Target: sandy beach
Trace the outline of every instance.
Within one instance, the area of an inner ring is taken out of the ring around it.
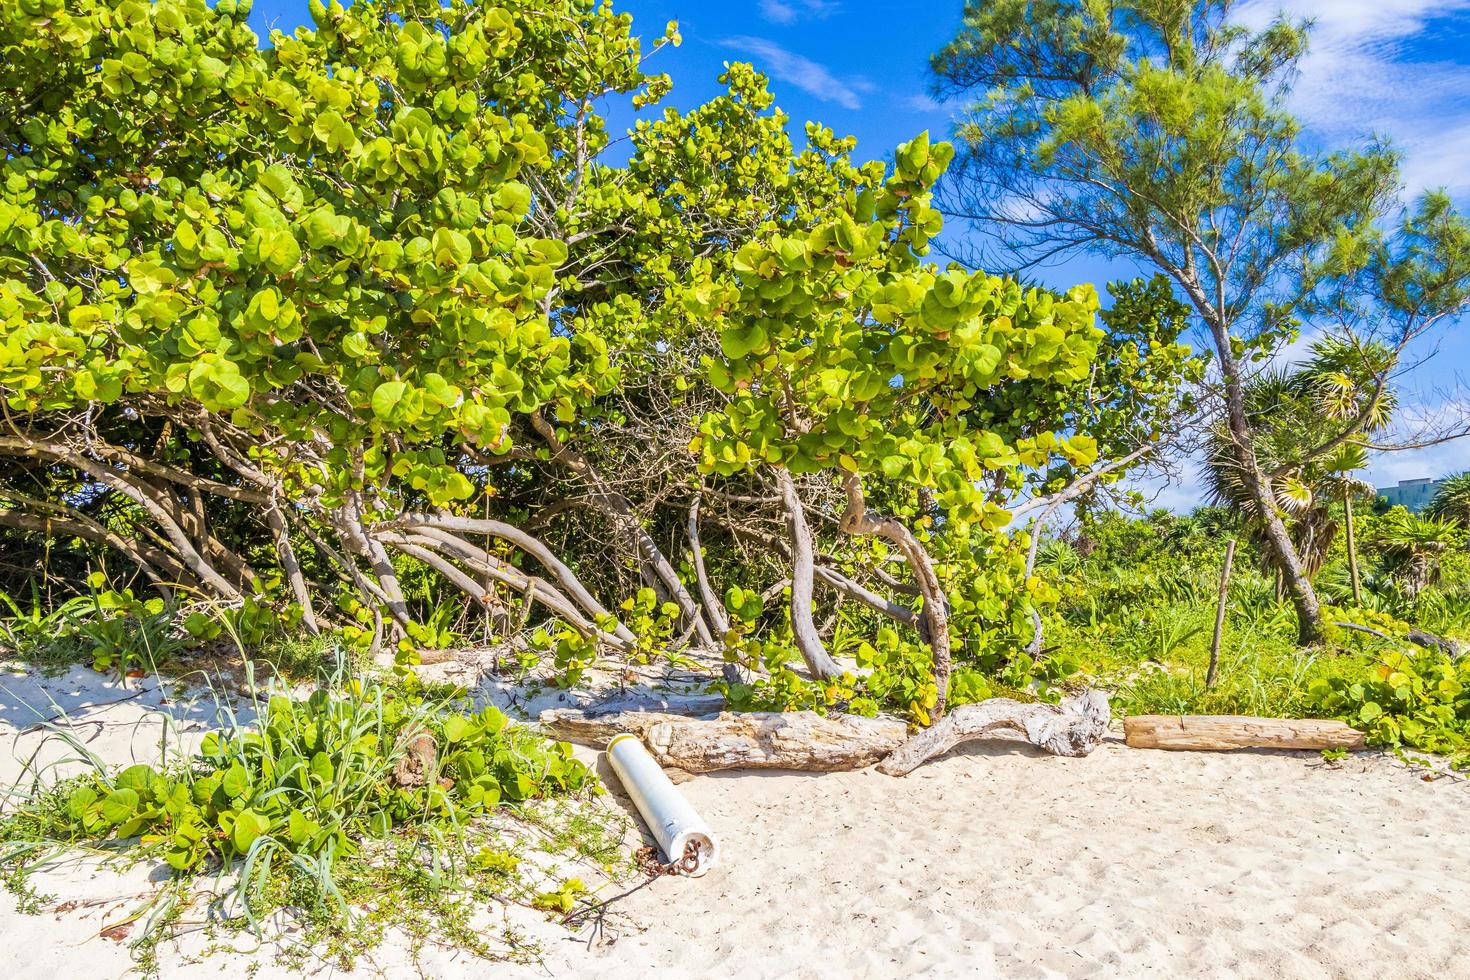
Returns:
[[[899,780],[870,771],[828,774],[729,772],[690,778],[680,788],[722,838],[723,864],[702,879],[660,878],[615,902],[598,929],[568,933],[527,913],[524,923],[546,946],[542,967],[507,967],[443,950],[426,950],[415,965],[391,943],[350,975],[325,967],[319,976],[568,977],[1136,977],[1470,977],[1465,938],[1470,932],[1470,783],[1446,778],[1429,781],[1394,759],[1369,752],[1332,765],[1313,753],[1176,753],[1127,749],[1114,737],[1085,759],[1054,758],[1010,742],[974,743]],[[150,887],[147,867],[119,874],[80,862],[54,872],[43,889],[56,897],[40,915],[21,914],[10,894],[0,898],[9,977],[120,976],[131,966],[128,950],[98,931]],[[161,696],[154,681],[124,691],[79,668],[59,679],[7,676],[0,711],[0,774],[8,784],[39,733],[18,734],[45,714],[48,694],[96,733],[89,747],[120,762],[157,751],[143,720]],[[163,976],[294,976],[258,951],[215,953],[201,962],[188,941],[159,955]],[[210,724],[202,709],[190,717],[197,732]]]

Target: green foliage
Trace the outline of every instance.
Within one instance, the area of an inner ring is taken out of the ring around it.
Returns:
[[[445,713],[443,705],[352,680],[338,694],[323,689],[298,702],[279,694],[269,699],[255,728],[240,727],[207,736],[194,761],[158,768],[138,764],[118,772],[95,771],[63,783],[6,821],[5,835],[10,841],[103,842],[138,838],[139,853],[160,856],[178,872],[196,873],[208,862],[246,861],[240,890],[248,905],[268,866],[279,860],[329,869],[321,884],[330,893],[330,866],[359,849],[364,839],[382,837],[399,827],[454,826],[501,804],[586,790],[595,780],[564,743],[550,743],[512,724],[493,706],[475,714]],[[427,765],[414,786],[394,778],[394,771],[423,733],[440,746],[436,765]]]
[[[1440,652],[1394,653],[1385,656],[1362,677],[1319,679],[1308,688],[1313,707],[1364,730],[1371,744],[1393,747],[1405,747],[1447,755],[1452,766],[1470,769],[1470,659],[1452,657]]]
[[[1104,4],[1071,0],[998,0],[969,4],[955,37],[931,59],[938,94],[966,102],[956,121],[959,167],[940,195],[947,209],[965,215],[1002,247],[987,251],[1024,269],[1074,250],[1129,257],[1162,274],[1211,340],[1225,398],[1211,455],[1217,499],[1242,509],[1262,528],[1263,553],[1293,600],[1303,641],[1318,641],[1322,628],[1311,581],[1334,535],[1325,502],[1343,499],[1367,433],[1383,427],[1393,403],[1389,382],[1404,349],[1470,308],[1470,224],[1443,192],[1403,202],[1397,153],[1381,140],[1330,153],[1310,143],[1290,111],[1289,93],[1309,37],[1310,23],[1283,15],[1253,27],[1243,23],[1232,0],[1124,0]],[[1245,392],[1256,365],[1280,352],[1306,322],[1332,323],[1332,338],[1316,354],[1310,386],[1298,378],[1267,378]]]
[[[1412,596],[1440,579],[1441,557],[1462,547],[1468,538],[1466,532],[1455,523],[1411,513],[1401,507],[1394,507],[1373,522],[1367,536],[1368,542],[1379,550],[1384,571]]]
[[[30,606],[24,609],[10,596],[0,594],[11,615],[0,619],[0,629],[12,654],[49,670],[63,667],[77,659],[88,658],[94,670],[122,673],[153,670],[170,659],[187,644],[175,629],[175,611],[161,598],[138,599],[130,588],[111,589],[100,572],[88,576],[89,595],[71,597],[50,611],[44,611],[39,591],[34,589]]]
[[[1252,543],[1242,542],[1230,587],[1225,633],[1216,685],[1205,684],[1223,540],[1240,530],[1230,512],[1203,508],[1185,517],[1160,511],[1135,521],[1113,511],[1090,515],[1082,530],[1052,549],[1073,558],[1037,566],[1055,579],[1061,599],[1047,626],[1047,641],[1073,651],[1085,676],[1113,690],[1113,707],[1121,714],[1241,714],[1274,717],[1338,717],[1368,732],[1372,744],[1445,753],[1454,765],[1470,765],[1466,749],[1470,710],[1465,691],[1466,659],[1415,648],[1407,641],[1411,622],[1461,642],[1470,637],[1470,575],[1455,564],[1441,583],[1409,596],[1383,568],[1394,560],[1370,543],[1364,593],[1375,605],[1353,606],[1341,554],[1334,551],[1323,585],[1342,604],[1323,607],[1328,626],[1325,645],[1303,653],[1296,642],[1293,612],[1277,595],[1271,579],[1256,570]],[[1379,541],[1378,518],[1364,518],[1369,542]],[[1336,625],[1351,623],[1374,630],[1387,640]]]
[[[469,925],[475,907],[489,901],[535,903],[550,869],[527,874],[509,848],[592,862],[605,873],[617,874],[619,830],[609,829],[607,815],[580,811],[571,798],[597,791],[596,779],[564,743],[549,742],[491,707],[465,714],[447,700],[337,676],[328,687],[298,701],[279,694],[260,704],[258,722],[208,734],[193,759],[109,770],[101,767],[65,725],[52,734],[90,770],[52,785],[41,784],[0,822],[0,862],[14,886],[24,888],[26,875],[60,850],[80,847],[166,863],[178,883],[155,896],[146,931],[133,943],[145,966],[174,918],[156,907],[163,901],[181,909],[195,899],[190,882],[208,873],[234,877],[237,922],[258,932],[266,912],[289,908],[322,955],[348,965],[392,929],[406,931],[412,942],[448,942],[481,956],[521,958],[533,950],[498,947],[493,937]],[[554,889],[568,909],[587,888],[574,879]],[[424,755],[423,744],[431,738],[438,751]],[[539,800],[564,801],[548,810]]]
[[[64,13],[11,7],[4,26],[12,85],[50,79],[33,93],[41,112],[19,132],[6,164],[7,252],[60,269],[113,272],[90,287],[34,289],[22,279],[6,278],[0,291],[10,345],[27,342],[30,353],[13,352],[1,372],[11,410],[26,412],[95,402],[107,405],[147,392],[176,404],[188,399],[255,435],[322,429],[342,448],[355,444],[370,479],[385,476],[390,462],[375,446],[390,431],[401,444],[391,469],[440,506],[474,490],[432,441],[448,431],[501,450],[509,414],[555,396],[568,365],[568,340],[554,335],[538,308],[567,252],[562,244],[519,232],[531,196],[522,173],[544,165],[552,151],[540,120],[523,113],[557,83],[537,74],[501,75],[493,99],[477,99],[477,86],[510,60],[564,65],[570,80],[591,69],[616,89],[639,84],[625,21],[580,11],[577,4],[535,4],[537,17],[558,10],[592,32],[598,49],[566,50],[561,27],[537,27],[528,4],[442,11],[460,24],[452,39],[435,34],[416,18],[390,25],[400,5],[370,2],[326,13],[313,31],[274,35],[267,49],[232,15],[193,0],[155,3],[88,3]],[[267,449],[252,459],[332,495],[343,492],[346,475],[311,474]],[[323,385],[339,393],[335,405],[276,397],[282,390]],[[271,133],[273,152],[265,159],[239,138],[242,133]],[[84,160],[112,160],[112,171],[97,175]],[[152,145],[167,133],[168,155],[152,158]],[[65,366],[60,384],[40,368]]]
[[[943,700],[981,698],[996,685],[1047,695],[1075,667],[1067,653],[1027,654],[1032,612],[1056,599],[1046,580],[1027,574],[1025,535],[1008,530],[1016,501],[1058,493],[1079,480],[1117,481],[1192,402],[1204,365],[1180,340],[1186,312],[1162,279],[1115,284],[1106,315],[1090,285],[1055,292],[928,257],[942,222],[933,194],[955,150],[923,133],[897,147],[891,164],[854,160],[856,141],[811,124],[799,149],[763,78],[748,65],[730,64],[715,99],[638,119],[625,164],[603,158],[611,138],[595,107],[614,94],[651,107],[669,91],[669,80],[642,72],[648,49],[679,41],[675,28],[646,46],[612,7],[577,0],[313,5],[311,27],[257,39],[235,7],[196,0],[38,0],[0,13],[0,99],[30,111],[0,127],[0,393],[15,424],[0,440],[0,455],[27,462],[0,477],[0,522],[80,556],[110,550],[184,609],[182,622],[158,621],[171,639],[296,653],[284,637],[322,629],[357,652],[389,650],[406,678],[424,650],[482,639],[546,662],[562,685],[580,684],[594,667],[684,661],[685,642],[763,673],[737,703],[895,710],[924,722]],[[691,499],[704,492],[755,507],[711,517],[709,561],[720,581],[758,594],[789,571],[781,541],[750,552],[740,534],[783,522],[768,489],[794,474],[815,513],[844,491],[851,512],[813,525],[822,560],[867,588],[894,590],[888,621],[846,608],[834,643],[861,659],[868,676],[811,683],[794,670],[792,616],[734,599],[728,636],[680,553]],[[130,657],[115,637],[102,663]],[[901,591],[923,569],[921,599]]]
[[[1470,528],[1470,470],[1446,477],[1436,489],[1435,494],[1425,511],[1425,516],[1446,521],[1453,520],[1463,527]]]
[[[92,596],[74,596],[54,605],[45,602],[33,579],[31,601],[25,606],[9,594],[0,592],[0,602],[10,613],[0,618],[0,634],[8,657],[28,660],[46,668],[69,664],[79,657],[77,639],[79,622],[96,611],[96,603]]]
[[[564,915],[572,910],[578,899],[586,893],[588,889],[580,879],[572,878],[563,882],[556,890],[539,893],[533,901],[534,907],[546,911],[560,913]]]
[[[1258,373],[1244,388],[1244,404],[1253,421],[1254,457],[1266,471],[1274,474],[1274,508],[1283,518],[1307,574],[1313,577],[1327,560],[1340,527],[1332,511],[1353,499],[1371,500],[1376,490],[1354,474],[1368,466],[1364,440],[1389,425],[1396,396],[1380,383],[1393,362],[1389,351],[1381,344],[1354,345],[1328,338],[1312,345],[1310,358],[1301,368]],[[1206,460],[1206,481],[1212,504],[1227,506],[1251,517],[1247,527],[1261,544],[1265,532],[1259,509],[1243,478],[1228,429],[1222,421],[1212,429]],[[1348,420],[1362,418],[1360,432],[1329,453],[1316,452],[1317,448],[1337,438]]]

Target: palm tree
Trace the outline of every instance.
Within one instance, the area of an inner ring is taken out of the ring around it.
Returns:
[[[1331,506],[1341,501],[1349,529],[1349,559],[1356,597],[1361,598],[1352,510],[1353,498],[1370,498],[1374,488],[1351,475],[1367,465],[1364,438],[1388,425],[1394,405],[1393,393],[1376,382],[1386,368],[1388,353],[1375,345],[1361,346],[1327,338],[1313,345],[1311,358],[1299,370],[1265,370],[1247,383],[1244,394],[1256,440],[1254,451],[1264,470],[1277,474],[1273,495],[1309,578],[1325,564],[1338,527]],[[1229,434],[1221,425],[1211,434],[1206,457],[1206,490],[1212,503],[1234,509],[1244,517],[1249,534],[1261,544],[1263,522],[1237,468]],[[1367,419],[1357,435],[1324,454],[1317,451],[1342,429],[1343,421],[1361,415]]]
[[[1470,530],[1470,471],[1465,471],[1448,477],[1441,482],[1425,511],[1426,516],[1445,521],[1453,521]]]
[[[1438,580],[1440,573],[1441,556],[1448,550],[1462,543],[1465,538],[1464,531],[1454,522],[1413,514],[1400,506],[1392,508],[1375,523],[1370,542],[1381,553],[1384,570],[1411,597]]]
[[[1353,506],[1354,498],[1374,499],[1376,491],[1372,484],[1351,475],[1367,467],[1367,452],[1360,443],[1345,443],[1323,461],[1325,472],[1324,483],[1336,491],[1335,496],[1342,501],[1344,511],[1347,554],[1353,601],[1355,605],[1362,605],[1362,587],[1357,550]]]

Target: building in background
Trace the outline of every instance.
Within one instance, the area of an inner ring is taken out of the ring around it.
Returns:
[[[1430,502],[1438,488],[1445,481],[1426,478],[1400,481],[1397,486],[1377,489],[1378,496],[1387,501],[1388,507],[1399,505],[1412,512],[1422,511]]]

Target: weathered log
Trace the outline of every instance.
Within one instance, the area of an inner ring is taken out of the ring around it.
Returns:
[[[1006,733],[1014,734],[1052,754],[1068,756],[1085,756],[1093,750],[1106,732],[1110,718],[1107,694],[1101,691],[1091,690],[1058,705],[1019,702],[1005,697],[957,707],[939,722],[900,745],[878,765],[879,772],[895,776],[905,775],[925,762],[947,752],[960,743],[993,734]]]
[[[1362,749],[1365,745],[1364,734],[1339,721],[1308,719],[1285,719],[1242,716],[1207,716],[1144,715],[1124,718],[1126,744],[1131,747],[1179,750],[1226,751],[1245,748],[1299,749],[1313,750],[1334,749]]]
[[[642,737],[654,724],[683,720],[690,717],[714,716],[725,707],[724,695],[654,696],[646,695],[605,700],[584,708],[549,709],[540,713],[538,723],[557,738],[602,748],[615,735],[621,732],[632,732]]]
[[[907,735],[907,724],[896,719],[868,718],[850,715],[823,715],[806,712],[781,712],[723,713],[712,719],[675,719],[656,722],[641,733],[655,759],[662,765],[692,772],[705,772],[733,768],[775,768],[818,772],[857,769],[873,764],[904,742]]]

